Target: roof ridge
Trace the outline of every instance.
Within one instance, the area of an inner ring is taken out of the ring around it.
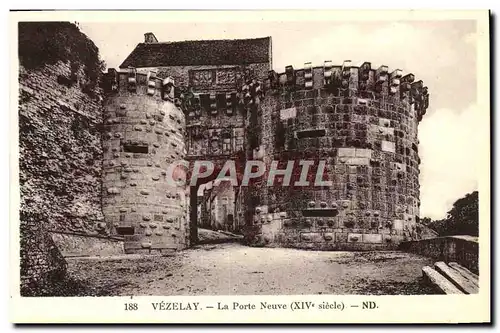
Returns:
[[[272,36],[265,37],[236,39],[211,39],[174,41],[147,43],[139,43],[119,67],[121,68],[130,66],[137,67],[149,67],[199,65],[215,65],[253,63],[264,63],[270,61]]]
[[[166,44],[185,43],[192,42],[207,42],[228,41],[244,41],[249,40],[247,41],[262,39],[268,39],[272,37],[270,36],[265,36],[267,37],[246,38],[236,38],[230,39],[232,38],[224,39],[202,39],[194,40],[196,39],[190,40],[169,41],[163,42],[145,43],[143,42],[138,44],[145,44],[150,45],[161,44],[165,45]]]

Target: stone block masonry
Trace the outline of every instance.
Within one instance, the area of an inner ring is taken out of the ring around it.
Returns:
[[[295,183],[301,175],[300,159],[316,161],[308,173],[313,176],[322,166],[318,161],[325,161],[324,185],[304,187],[284,186],[279,175],[275,186],[267,186],[268,171],[259,179],[252,179],[250,186],[238,188],[239,198],[235,210],[245,226],[244,231],[248,244],[259,246],[287,246],[318,249],[393,249],[402,241],[419,238],[416,226],[419,216],[419,167],[417,127],[428,106],[428,89],[411,74],[404,75],[400,69],[391,70],[385,65],[373,70],[367,61],[358,67],[345,60],[341,66],[326,60],[323,66],[314,67],[308,62],[299,71],[288,65],[284,73],[264,72],[264,68],[271,68],[270,39],[247,41],[197,41],[174,43],[159,43],[149,37],[144,43],[138,45],[121,67],[134,66],[144,72],[156,69],[161,77],[171,76],[179,79],[179,104],[185,106],[187,125],[187,159],[208,160],[220,164],[220,159],[235,159],[237,169],[250,160],[261,160],[269,167],[278,160],[280,169],[284,169],[289,161],[295,161],[291,183]],[[251,55],[260,55],[244,61],[257,67],[247,67],[239,63],[249,55],[218,57],[225,52],[240,50],[241,43],[247,44]],[[200,58],[191,51],[198,48],[210,50],[207,59]],[[196,225],[196,214],[192,214],[192,230]],[[236,159],[234,152],[245,152]],[[217,49],[220,43],[228,47]]]
[[[103,211],[112,234],[124,236],[124,248],[126,253],[145,253],[171,251],[186,248],[189,244],[189,194],[186,187],[177,186],[168,182],[167,171],[169,165],[185,158],[185,115],[175,102],[173,80],[157,78],[155,71],[144,74],[137,73],[135,67],[126,72],[117,72],[111,69],[105,79],[107,80],[103,138],[104,158],[103,169]]]
[[[403,76],[399,69],[389,73],[386,65],[372,70],[369,62],[355,68],[347,61],[341,66],[333,66],[327,61],[323,67],[312,67],[308,62],[303,69],[295,70],[290,65],[282,75],[271,72],[265,84],[265,96],[259,107],[262,115],[259,124],[258,142],[263,161],[268,165],[274,161],[281,161],[283,170],[287,161],[304,159],[317,161],[309,173],[314,174],[320,160],[327,161],[323,179],[330,181],[333,186],[314,186],[306,187],[280,186],[269,187],[256,181],[259,192],[253,194],[254,207],[248,207],[252,220],[247,228],[247,239],[250,244],[332,250],[336,249],[349,250],[394,249],[401,241],[419,239],[416,228],[419,217],[419,167],[417,126],[428,105],[427,88],[411,74]],[[292,184],[300,177],[300,167],[293,171]],[[268,178],[264,175],[262,183]]]

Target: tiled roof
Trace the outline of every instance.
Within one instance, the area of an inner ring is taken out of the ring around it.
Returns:
[[[140,43],[136,47],[120,66],[120,68],[125,68],[130,66],[139,68],[144,67],[176,66],[197,65],[229,65],[271,62],[271,37],[263,37],[265,38],[247,39],[223,40],[210,40],[188,41],[160,43]]]

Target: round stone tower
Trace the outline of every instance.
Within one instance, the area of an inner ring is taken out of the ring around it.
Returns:
[[[162,80],[156,77],[156,73],[140,74],[133,68],[129,68],[127,72],[117,72],[113,69],[109,70],[105,78],[105,91],[107,96],[105,103],[103,138],[104,159],[103,164],[103,211],[112,235],[124,236],[125,253],[158,252],[181,249],[189,246],[189,232],[187,188],[168,181],[167,171],[170,164],[184,159],[186,153],[184,141],[185,119],[175,92],[174,81],[169,78]]]
[[[260,133],[255,155],[264,161],[269,171],[274,160],[280,169],[290,168],[292,175],[288,186],[283,186],[284,177],[277,177],[274,186],[266,186],[268,173],[264,176],[249,200],[254,205],[249,207],[251,223],[246,230],[246,239],[253,246],[277,246],[332,250],[352,250],[393,249],[403,240],[419,239],[419,165],[417,127],[428,106],[427,88],[411,74],[403,75],[399,69],[389,71],[386,65],[372,70],[370,62],[354,68],[348,61],[336,66],[328,61],[318,68],[306,63],[303,69],[295,70],[289,65],[281,75],[271,71],[265,86],[265,96],[260,105],[261,119],[256,124]],[[300,178],[305,166],[309,169],[305,178]]]

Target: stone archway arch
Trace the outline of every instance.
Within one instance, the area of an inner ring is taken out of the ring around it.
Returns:
[[[221,178],[220,174],[228,160],[229,161],[233,161],[236,168],[236,175],[238,184],[240,185],[244,170],[246,158],[245,158],[243,152],[232,156],[227,156],[227,158],[220,157],[212,159],[204,159],[203,161],[214,163],[214,171],[209,175],[202,178],[196,178],[195,182],[191,185],[191,180],[193,175],[195,162],[200,160],[196,158],[188,158],[189,163],[189,170],[187,180],[189,187],[189,204],[190,210],[189,214],[190,228],[190,244],[195,244],[199,242],[198,235],[199,218],[197,209],[198,205],[198,189],[203,185],[217,180],[218,177]]]

